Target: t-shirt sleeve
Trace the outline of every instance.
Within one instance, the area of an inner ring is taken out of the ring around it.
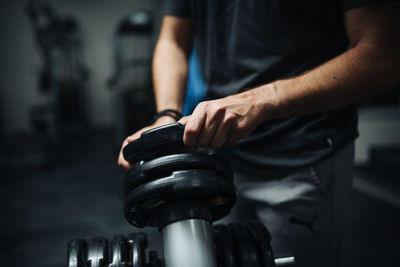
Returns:
[[[343,11],[358,7],[360,7],[365,5],[374,3],[386,1],[384,0],[341,0],[342,4],[342,7]],[[385,0],[387,1],[389,0]]]
[[[190,16],[189,0],[163,0],[163,9],[162,11],[163,15],[169,15],[181,17],[190,17],[191,15]]]

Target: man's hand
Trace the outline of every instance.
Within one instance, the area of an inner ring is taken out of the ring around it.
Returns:
[[[224,146],[232,146],[240,139],[249,135],[261,122],[260,112],[262,107],[257,99],[257,90],[251,90],[238,94],[215,100],[202,102],[197,106],[191,116],[184,117],[179,122],[186,125],[183,139],[185,146],[192,147],[198,144],[205,147],[218,148]]]
[[[129,136],[123,141],[121,149],[119,154],[118,161],[118,166],[124,169],[128,169],[132,166],[128,161],[127,162],[123,156],[123,150],[127,144],[139,138],[140,138],[142,132],[149,130],[153,128],[161,126],[167,124],[177,122],[172,118],[168,116],[163,116],[156,120],[155,123],[149,126],[145,127],[133,134]]]

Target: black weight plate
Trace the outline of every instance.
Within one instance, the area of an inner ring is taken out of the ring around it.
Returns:
[[[86,240],[82,239],[76,239],[69,241],[69,242],[67,246],[67,255],[68,267],[86,267],[87,244]]]
[[[225,225],[214,225],[213,228],[213,238],[216,248],[216,254],[218,262],[218,267],[236,267],[238,266],[235,259],[234,254],[234,250],[232,240],[232,235],[230,229]]]
[[[162,151],[173,151],[180,148],[184,148],[183,140],[184,126],[178,123],[175,123],[157,127],[142,133],[140,138],[130,143],[124,148],[123,153],[125,159],[130,162],[133,163],[150,157],[150,155],[154,155],[154,152],[166,153]]]
[[[88,267],[104,267],[108,266],[108,242],[105,238],[101,237],[93,237],[95,238],[91,238],[88,242],[88,254],[87,259]]]
[[[194,153],[197,152],[198,148],[190,148],[186,147],[182,148],[177,148],[171,147],[173,148],[168,148],[150,151],[149,151],[142,156],[137,158],[138,159],[133,162],[130,162],[134,164],[143,161],[147,161],[163,156],[174,154],[190,153]]]
[[[165,176],[169,176],[174,171],[193,169],[202,169],[214,171],[222,177],[232,181],[233,177],[233,174],[228,162],[220,156],[197,153],[184,153],[182,154],[176,154],[159,157],[146,162],[141,162],[137,163],[130,169],[125,177],[124,186],[126,194],[134,188],[146,182]]]
[[[109,267],[128,267],[129,262],[128,253],[128,247],[127,242],[124,236],[120,235],[115,235],[112,239],[110,243],[110,262]]]
[[[267,267],[275,267],[274,255],[270,244],[271,238],[270,234],[267,228],[260,222],[251,222],[246,224],[247,227],[250,232],[257,242],[258,247],[263,264],[262,266]]]
[[[228,225],[232,232],[233,237],[234,249],[236,257],[236,261],[238,262],[238,266],[245,267],[261,267],[260,257],[259,257],[257,249],[257,245],[255,241],[252,237],[250,233],[244,225],[235,223]]]
[[[219,226],[213,225],[212,232],[212,236],[214,251],[216,259],[217,265],[218,267],[225,266],[224,261],[224,253],[222,253],[222,249],[223,250],[221,242],[218,237],[218,230],[214,229]]]
[[[155,222],[151,220],[150,215],[154,219],[155,210],[169,203],[180,201],[194,201],[205,202],[210,205],[213,220],[217,220],[227,215],[234,204],[236,200],[236,190],[232,182],[223,179],[213,171],[203,170],[186,170],[174,172],[171,176],[158,179],[142,185],[131,191],[125,198],[125,216],[128,221],[138,227],[143,227],[147,225],[155,226]]]
[[[146,267],[146,250],[145,252],[147,245],[147,238],[146,234],[142,233],[133,233],[135,234],[130,234],[128,238],[129,239],[130,249],[130,258],[131,266],[134,267]]]
[[[158,209],[170,203],[179,202],[188,202],[186,201],[206,203],[210,206],[212,219],[216,220],[227,215],[236,200],[236,192],[233,184],[223,179],[216,179],[215,175],[212,171],[196,170],[184,171],[174,172],[172,176],[160,179],[140,186],[129,193],[125,199],[125,216],[128,221],[138,227],[143,227],[147,225],[152,226],[156,226],[155,217]]]

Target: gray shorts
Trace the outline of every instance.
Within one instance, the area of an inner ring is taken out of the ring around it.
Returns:
[[[278,179],[267,179],[254,178],[249,175],[244,175],[242,171],[235,172],[235,182],[239,195],[238,202],[229,216],[221,221],[224,223],[260,219],[268,228],[272,237],[272,246],[276,256],[291,254],[296,257],[296,267],[320,267],[340,266],[341,252],[342,226],[345,219],[344,210],[350,194],[353,177],[354,143],[343,148],[333,155],[316,164],[296,170]]]

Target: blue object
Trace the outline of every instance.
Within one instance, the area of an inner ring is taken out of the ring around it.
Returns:
[[[206,90],[205,89],[205,82],[203,78],[200,65],[198,59],[196,49],[193,49],[189,59],[189,69],[187,89],[186,98],[185,98],[183,114],[185,116],[190,115],[199,102],[201,102],[204,98]]]

